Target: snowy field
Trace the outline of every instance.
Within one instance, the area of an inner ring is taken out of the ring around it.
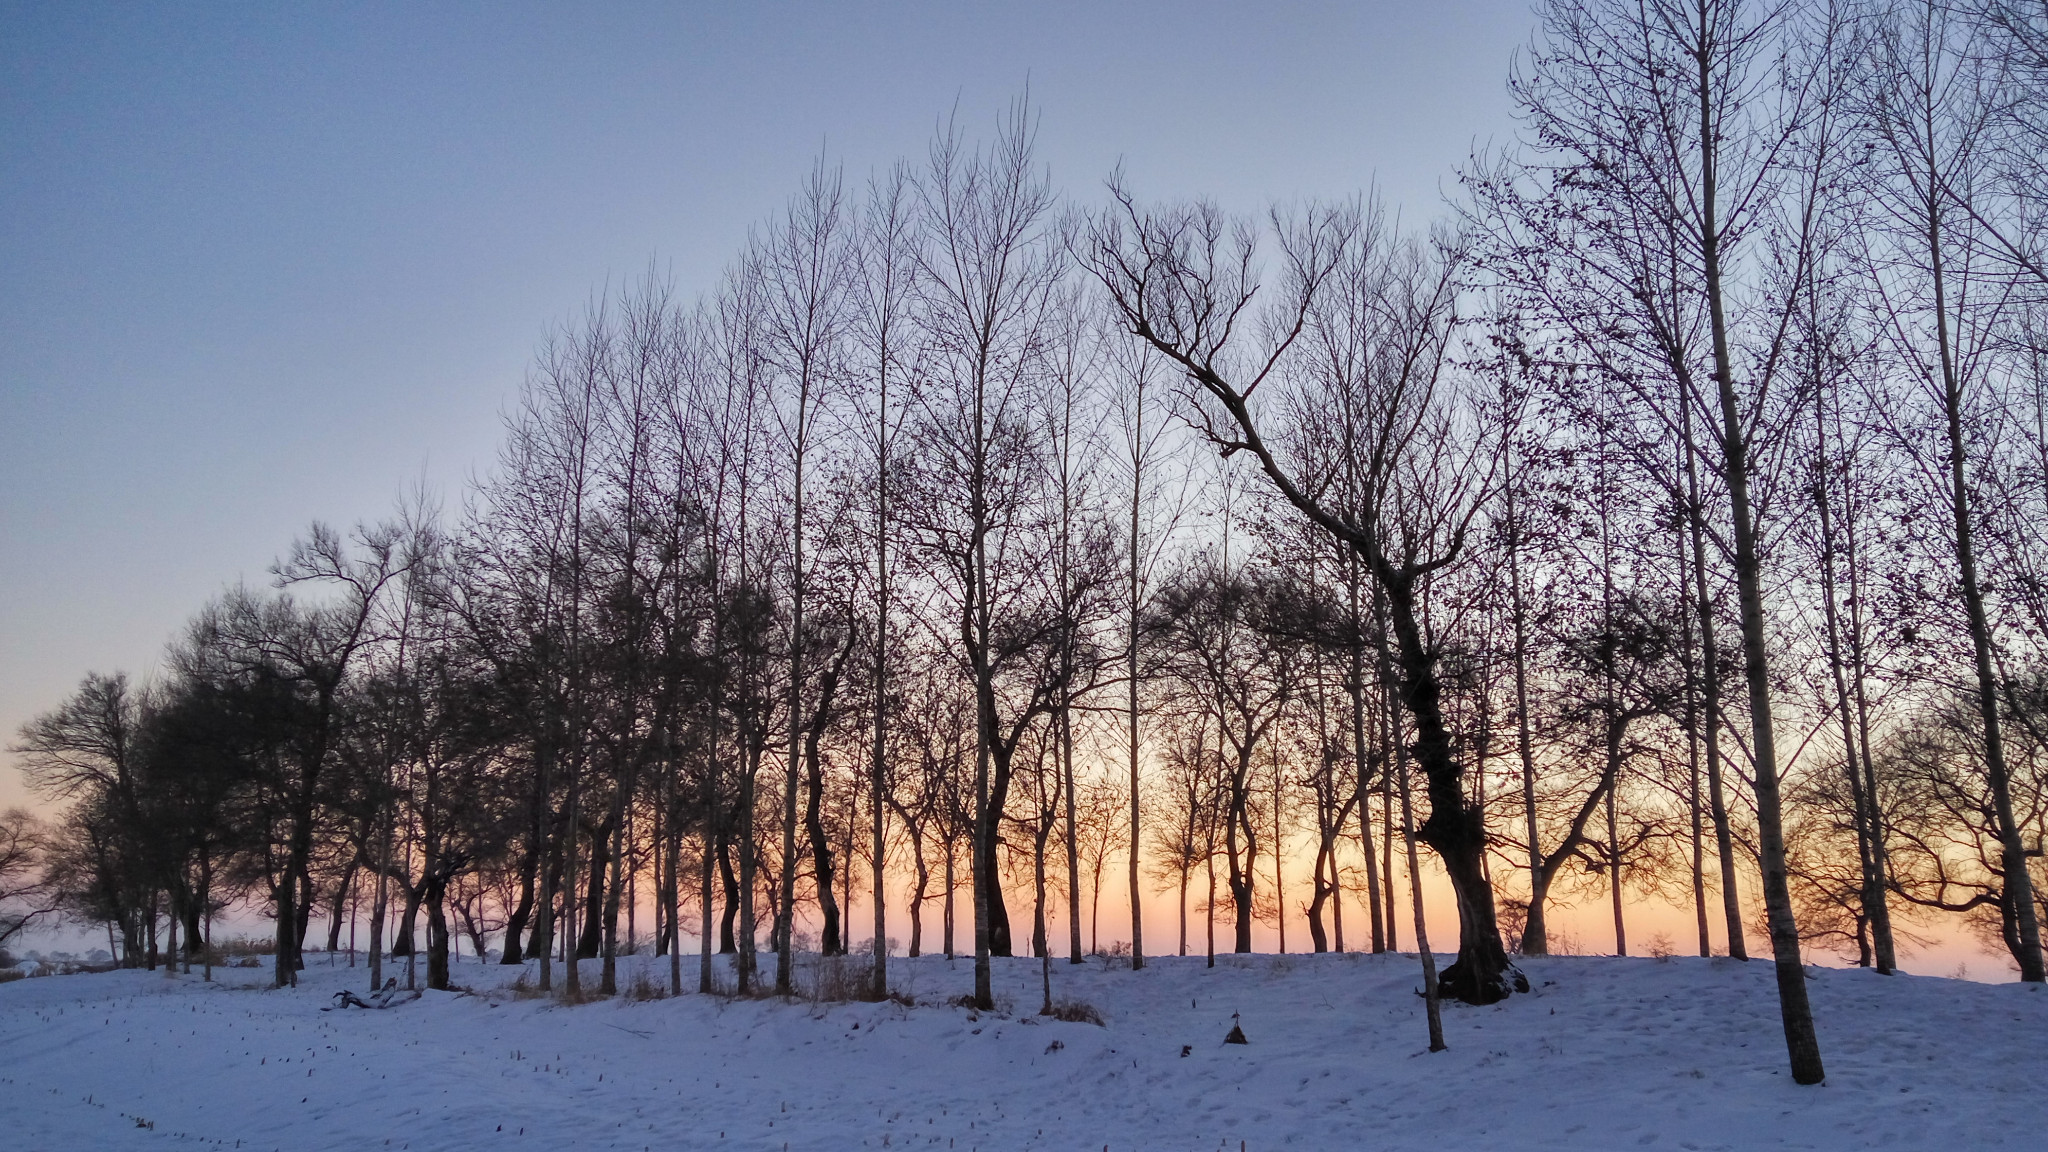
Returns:
[[[0,1149],[39,1150],[234,1148],[379,1150],[814,1149],[874,1148],[1191,1150],[1350,1149],[2048,1148],[2048,993],[2040,988],[1815,968],[1811,988],[1829,1075],[1825,1087],[1798,1089],[1788,1078],[1768,963],[1559,957],[1525,962],[1536,992],[1487,1009],[1446,1005],[1447,1053],[1427,1054],[1414,957],[1338,955],[1155,960],[1145,971],[1055,963],[1056,992],[1097,1006],[1106,1026],[1037,1020],[1037,961],[997,961],[1000,992],[1015,1008],[982,1016],[940,1002],[972,986],[969,961],[895,960],[894,973],[921,1005],[682,999],[561,1006],[512,994],[517,969],[461,963],[454,978],[473,993],[431,993],[384,1011],[322,1011],[338,988],[363,988],[368,975],[315,958],[298,990],[264,990],[265,971],[227,970],[219,982],[135,972],[30,979],[0,985]],[[1222,1045],[1237,1011],[1250,1045]]]

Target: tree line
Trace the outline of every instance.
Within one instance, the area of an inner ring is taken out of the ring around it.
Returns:
[[[1037,116],[1018,100],[984,137],[946,120],[924,156],[855,181],[822,159],[701,298],[654,273],[600,296],[538,349],[493,468],[451,511],[416,491],[390,519],[343,533],[317,524],[275,565],[270,589],[234,588],[199,612],[150,685],[99,674],[22,730],[13,751],[58,819],[9,815],[0,867],[26,914],[56,906],[119,937],[128,964],[200,954],[217,911],[240,900],[275,918],[276,984],[293,983],[317,922],[330,950],[366,919],[371,959],[425,952],[429,986],[448,986],[450,945],[534,965],[543,990],[582,995],[582,957],[615,993],[618,955],[650,943],[674,991],[726,992],[791,994],[798,950],[867,955],[863,994],[886,994],[892,922],[921,950],[973,953],[975,1003],[993,1005],[989,958],[1024,953],[1080,961],[1106,891],[1140,969],[1146,900],[1178,902],[1178,951],[1250,950],[1255,923],[1305,923],[1313,950],[1356,948],[1398,949],[1404,917],[1422,956],[1434,1047],[1439,994],[1486,1004],[1527,988],[1511,957],[1549,952],[1557,902],[1605,898],[1625,955],[1628,894],[1690,904],[1701,956],[1769,942],[1795,1079],[1821,1079],[1801,949],[1837,949],[1884,973],[1924,934],[1966,925],[2039,983],[2048,819],[2048,194],[2048,7],[2033,1],[1544,0],[1537,35],[1510,75],[1520,138],[1472,158],[1442,219],[1417,230],[1368,195],[1236,217],[1203,200],[1146,202],[1117,174],[1099,205],[1062,198],[1036,154]],[[1436,972],[1416,878],[1426,848],[1456,897],[1457,955]]]

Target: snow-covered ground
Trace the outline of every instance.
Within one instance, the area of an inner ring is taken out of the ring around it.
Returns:
[[[108,1148],[441,1149],[1084,1149],[1144,1150],[1637,1148],[2041,1148],[2048,1139],[2048,990],[1813,968],[1811,986],[1829,1078],[1821,1088],[1789,1082],[1768,963],[1575,957],[1525,961],[1535,992],[1494,1008],[1446,1005],[1447,1053],[1428,1054],[1413,956],[1264,956],[1154,960],[1140,973],[1101,962],[1054,965],[1055,993],[1097,1006],[1106,1026],[1040,1020],[1037,961],[996,961],[999,991],[1015,1008],[981,1015],[942,1003],[972,986],[969,960],[895,960],[892,971],[920,1005],[683,998],[564,1006],[511,993],[517,969],[461,963],[454,978],[475,993],[431,993],[384,1011],[322,1011],[341,987],[364,990],[368,973],[314,958],[298,990],[264,990],[265,970],[224,970],[218,982],[135,972],[29,979],[0,985],[0,1148],[61,1151]],[[1251,1043],[1222,1045],[1236,1011]],[[667,964],[647,956],[641,962],[661,984]]]

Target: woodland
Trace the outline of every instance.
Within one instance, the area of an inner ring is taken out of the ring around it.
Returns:
[[[214,922],[235,908],[271,921],[272,984],[295,985],[311,952],[364,948],[372,990],[396,963],[433,990],[451,986],[451,952],[530,968],[536,989],[567,1001],[620,993],[621,956],[659,956],[668,995],[792,996],[799,953],[849,957],[848,998],[886,1000],[899,956],[973,957],[972,1007],[995,1008],[991,957],[1036,956],[1048,1015],[1060,970],[1110,941],[1135,971],[1157,957],[1251,952],[1255,926],[1276,926],[1282,950],[1416,953],[1432,1048],[1445,1046],[1439,1000],[1515,1008],[1561,904],[1608,904],[1618,954],[1644,946],[1624,902],[1653,895],[1692,912],[1691,951],[1770,964],[1791,1077],[1808,1085],[1825,1074],[1804,961],[1825,952],[1886,974],[1929,938],[1968,933],[2042,984],[2048,745],[2048,5],[2037,0],[1541,0],[1536,36],[1508,75],[1519,135],[1451,173],[1435,220],[1403,219],[1372,193],[1236,216],[1203,199],[1153,199],[1121,174],[1062,193],[1036,152],[1040,119],[1023,97],[986,124],[943,117],[926,153],[858,175],[822,158],[700,293],[653,269],[549,332],[508,410],[496,463],[461,493],[407,492],[386,520],[306,531],[263,587],[234,587],[199,609],[151,682],[96,672],[13,736],[12,755],[48,810],[0,819],[0,946],[43,917],[103,928],[123,966],[212,965]],[[1448,883],[1455,922],[1423,917],[1422,871]],[[1175,936],[1147,939],[1142,912],[1177,908]]]

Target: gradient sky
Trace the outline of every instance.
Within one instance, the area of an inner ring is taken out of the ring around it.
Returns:
[[[922,150],[949,108],[978,129],[1029,84],[1055,182],[1086,203],[1120,160],[1141,196],[1209,195],[1238,210],[1306,196],[1348,196],[1376,182],[1411,221],[1433,216],[1469,150],[1512,135],[1505,71],[1533,28],[1527,0],[1110,3],[518,4],[176,5],[0,3],[0,745],[93,670],[150,674],[165,644],[206,600],[237,580],[264,583],[270,562],[316,517],[343,525],[387,513],[400,489],[423,476],[452,500],[494,454],[504,409],[539,338],[597,291],[658,261],[688,294],[710,287],[753,223],[780,204],[822,148],[856,177]],[[1638,931],[1688,938],[1676,910],[1649,910]],[[1944,972],[1975,949],[1951,940],[1913,967]],[[0,807],[30,799],[0,753]],[[1608,939],[1596,899],[1582,908],[1589,947]]]
[[[1204,194],[1249,210],[1276,198],[1349,195],[1375,181],[1414,218],[1432,215],[1472,144],[1510,135],[1505,68],[1532,28],[1526,0],[1182,3],[610,5],[104,5],[0,3],[0,735],[59,701],[88,669],[148,675],[165,643],[203,602],[237,580],[263,583],[269,563],[314,518],[345,524],[385,513],[401,487],[422,476],[449,496],[492,457],[503,410],[540,335],[604,285],[659,261],[689,294],[709,286],[753,222],[779,204],[821,148],[856,176],[923,149],[938,118],[954,106],[977,128],[1029,84],[1055,181],[1088,201],[1120,158],[1144,195]],[[17,774],[0,768],[0,806],[25,799]]]

